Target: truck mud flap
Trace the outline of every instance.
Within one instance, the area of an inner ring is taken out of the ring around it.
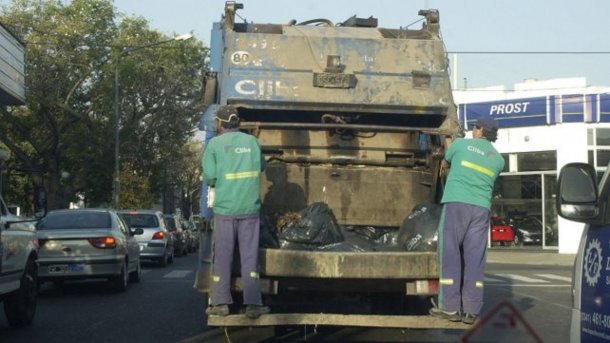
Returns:
[[[231,315],[223,317],[213,316],[208,317],[207,325],[210,327],[248,327],[292,325],[331,326],[360,327],[410,328],[415,329],[467,329],[473,326],[459,322],[453,322],[425,315],[420,316],[406,315],[366,315],[354,314],[350,315],[340,314],[309,313],[297,314],[272,314],[274,313],[261,316],[257,319],[250,319],[244,315]]]

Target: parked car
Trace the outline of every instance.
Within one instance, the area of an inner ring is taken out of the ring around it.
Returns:
[[[150,210],[133,210],[131,211],[118,211],[119,215],[126,223],[130,229],[140,228],[144,231],[142,235],[137,235],[136,238],[140,248],[140,258],[143,260],[151,260],[157,262],[160,266],[165,267],[169,263],[173,263],[174,255],[174,242],[169,231],[167,229],[163,219],[163,215],[160,211]]]
[[[187,237],[184,235],[182,227],[180,223],[180,219],[177,215],[165,214],[164,213],[163,218],[167,229],[171,234],[173,239],[174,251],[175,256],[182,256],[187,255]]]
[[[523,246],[525,244],[529,244],[542,245],[542,233],[543,223],[539,218],[533,215],[529,215],[520,219],[515,219],[513,222],[513,228],[515,232],[514,241],[515,245]],[[555,233],[549,225],[546,225],[545,232],[545,243],[548,244],[554,240]]]
[[[184,223],[185,231],[189,232],[189,233],[191,237],[190,252],[196,252],[199,246],[199,231],[195,223],[189,220],[182,223]]]
[[[107,278],[114,289],[118,291],[126,291],[129,281],[140,282],[140,248],[134,236],[143,234],[143,230],[139,228],[131,230],[114,210],[104,209],[75,209],[73,210],[58,210],[50,211],[47,216],[39,221],[36,226],[39,245],[39,282],[52,281],[61,282],[65,280],[99,278]]]
[[[490,226],[491,234],[490,232],[491,240],[492,244],[496,243],[504,245],[514,245],[515,233],[512,226],[506,223],[502,217],[492,216],[490,222]]]

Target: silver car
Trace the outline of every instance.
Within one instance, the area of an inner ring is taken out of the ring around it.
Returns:
[[[160,211],[148,210],[135,210],[131,211],[118,211],[119,215],[127,224],[132,229],[141,228],[144,234],[136,236],[140,249],[140,255],[141,259],[157,261],[160,266],[164,267],[169,263],[173,263],[174,255],[174,243],[171,234],[166,227],[163,219],[163,215]]]
[[[39,245],[39,281],[60,281],[73,279],[108,278],[111,285],[116,291],[125,291],[129,281],[140,282],[140,248],[134,236],[143,233],[142,229],[130,230],[124,222],[115,211],[106,209],[77,209],[75,210],[59,210],[51,211],[37,223],[37,234]]]

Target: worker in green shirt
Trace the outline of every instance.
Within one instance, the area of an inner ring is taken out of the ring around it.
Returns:
[[[227,316],[230,312],[229,307],[233,302],[230,290],[234,245],[237,240],[241,259],[241,277],[243,292],[243,303],[246,307],[246,316],[253,319],[270,312],[269,307],[262,305],[259,282],[258,265],[258,256],[260,221],[260,175],[265,165],[260,146],[254,136],[239,131],[239,117],[237,109],[233,106],[226,105],[220,107],[216,115],[216,127],[218,135],[210,140],[205,148],[202,164],[204,178],[207,184],[214,188],[215,197],[213,203],[214,221],[212,289],[211,296],[211,305],[206,311],[207,315]]]
[[[492,195],[495,181],[504,167],[505,161],[492,144],[497,138],[498,125],[491,116],[485,115],[477,120],[470,139],[456,139],[446,152],[441,168],[450,168],[441,202],[444,206],[439,224],[439,244],[440,274],[439,305],[430,310],[430,314],[436,317],[472,324],[477,320],[483,303],[483,288],[486,246],[490,224],[490,212]]]

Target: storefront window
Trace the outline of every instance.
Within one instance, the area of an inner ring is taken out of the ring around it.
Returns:
[[[607,167],[609,162],[610,162],[610,150],[597,150],[597,162],[596,166],[599,167]]]
[[[519,171],[553,171],[557,170],[557,166],[556,151],[540,151],[538,152],[527,152],[518,154],[518,159]]]
[[[596,145],[601,146],[610,146],[610,129],[604,128],[597,128],[596,131]]]
[[[503,175],[499,177],[494,190],[494,198],[492,202],[492,216],[502,219],[513,227],[514,235],[513,245],[523,246],[556,247],[558,243],[557,216],[555,205],[557,183],[555,174],[547,174]]]

